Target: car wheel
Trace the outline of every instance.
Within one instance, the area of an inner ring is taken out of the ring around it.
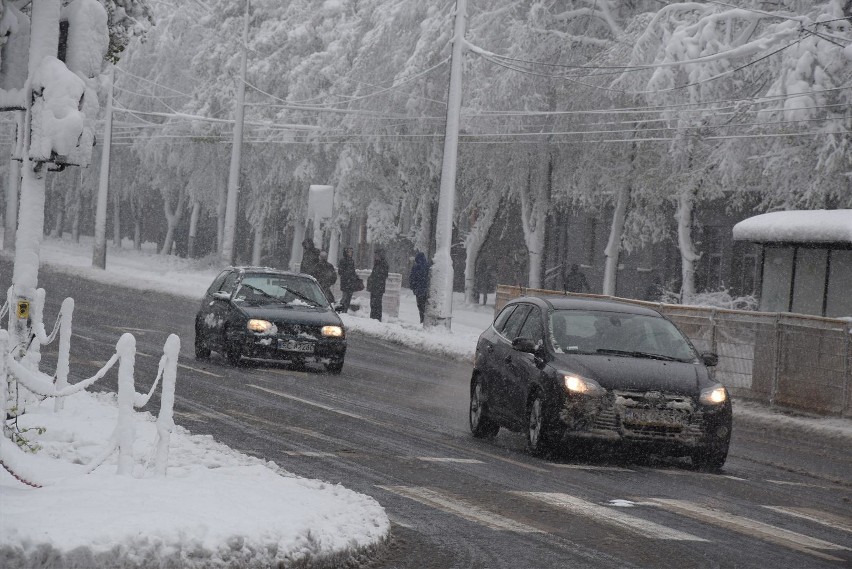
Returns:
[[[500,425],[492,420],[489,416],[481,383],[478,378],[474,377],[472,381],[470,401],[469,422],[471,431],[474,437],[478,438],[489,439],[495,437],[500,429]]]
[[[722,445],[709,445],[698,447],[693,451],[691,456],[694,468],[703,471],[717,471],[721,469],[726,460],[728,452],[728,444]]]
[[[326,366],[327,372],[334,375],[341,374],[344,363],[344,358],[332,358]]]
[[[536,392],[531,399],[527,408],[527,438],[528,448],[531,454],[535,456],[543,456],[549,454],[554,448],[559,437],[557,432],[548,422],[544,409],[544,400],[541,392]]]
[[[194,344],[195,354],[196,360],[204,360],[209,358],[211,354],[211,349],[207,345],[205,341],[201,332],[196,328]]]

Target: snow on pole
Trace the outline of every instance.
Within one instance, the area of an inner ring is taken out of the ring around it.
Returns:
[[[178,360],[180,348],[180,338],[174,334],[170,334],[164,346],[164,356],[166,360],[163,373],[163,380],[161,396],[161,406],[157,421],[157,431],[158,437],[155,464],[155,471],[158,476],[166,476],[170,438],[175,426],[173,418],[174,397]]]
[[[436,250],[431,271],[429,300],[425,321],[426,327],[444,326],[448,331],[451,327],[452,311],[453,269],[451,255],[452,235],[456,193],[455,183],[457,164],[458,138],[462,97],[462,75],[463,49],[467,11],[467,0],[457,0],[456,4],[450,80],[439,201],[435,234],[436,242]]]
[[[4,420],[7,415],[8,389],[7,381],[8,375],[6,363],[6,359],[9,347],[9,335],[6,330],[0,329],[0,415]],[[0,426],[0,439],[5,438],[5,419]]]
[[[105,116],[104,139],[104,147],[101,154],[100,172],[95,221],[95,236],[92,261],[93,267],[105,269],[106,259],[106,239],[105,235],[110,166],[112,132],[113,104],[114,66],[111,66],[108,75],[109,85]]]
[[[135,337],[129,333],[124,333],[116,344],[116,352],[119,358],[118,381],[118,420],[116,428],[116,438],[119,450],[118,467],[117,474],[127,476],[132,475],[133,457],[133,444],[135,436],[134,409],[135,390],[134,381],[134,371],[136,344]]]
[[[55,377],[55,388],[59,393],[69,385],[67,380],[70,367],[70,350],[72,318],[74,307],[74,302],[73,298],[67,298],[63,301],[60,311],[59,343],[57,365]],[[57,412],[62,410],[64,406],[64,397],[56,397],[54,410]]]

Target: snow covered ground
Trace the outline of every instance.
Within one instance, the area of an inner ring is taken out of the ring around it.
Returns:
[[[154,477],[145,465],[154,445],[155,425],[150,414],[137,414],[139,442],[135,452],[137,463],[133,478],[115,475],[115,458],[88,476],[80,476],[84,464],[99,452],[114,426],[117,412],[113,396],[83,393],[70,397],[63,413],[48,412],[48,403],[26,417],[26,425],[47,428],[42,435],[30,430],[32,441],[43,448],[37,456],[45,487],[39,490],[25,486],[0,469],[0,567],[44,567],[61,557],[65,564],[81,567],[111,567],[141,559],[153,559],[165,566],[220,566],[240,562],[244,567],[265,566],[279,560],[339,560],[381,543],[391,527],[384,511],[373,499],[338,486],[296,477],[274,464],[268,464],[180,428],[173,437],[167,478]],[[219,270],[205,262],[157,255],[152,249],[109,248],[106,272],[91,268],[91,241],[46,239],[41,249],[42,265],[101,282],[200,298]],[[343,315],[347,328],[428,351],[465,359],[471,359],[478,334],[490,324],[493,314],[493,296],[487,306],[465,304],[462,295],[455,295],[452,333],[421,328],[414,298],[408,290],[403,290],[399,318],[380,323],[359,315]],[[827,436],[852,440],[852,420],[788,415],[739,400],[734,414],[751,420],[815,430]]]

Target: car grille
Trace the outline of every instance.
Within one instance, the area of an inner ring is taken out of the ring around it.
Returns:
[[[638,441],[683,443],[696,440],[702,436],[703,428],[703,421],[691,397],[661,392],[625,391],[616,390],[612,392],[606,403],[599,408],[592,425],[592,430],[615,432],[625,439]]]
[[[279,338],[295,339],[299,338],[316,340],[322,337],[321,330],[321,326],[311,325],[295,324],[287,322],[289,323],[275,323],[278,333]]]

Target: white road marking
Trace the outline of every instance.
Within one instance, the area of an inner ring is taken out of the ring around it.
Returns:
[[[766,505],[765,508],[781,513],[810,521],[835,529],[852,533],[852,518],[847,518],[829,513],[810,508],[788,507],[770,506]]]
[[[211,372],[190,366],[183,364],[178,363],[178,367],[185,369],[191,370],[195,372],[215,377],[220,378],[224,377],[224,376]]]
[[[72,337],[77,337],[86,340],[96,342],[97,340],[93,338],[82,335],[75,332],[76,333],[72,333]]]
[[[394,515],[388,515],[388,517],[392,524],[400,526],[409,529],[413,529],[413,526],[405,522],[401,521],[401,519]]]
[[[157,333],[158,331],[147,329],[140,328],[118,327],[115,326],[103,325],[107,328],[118,330],[134,332],[139,332],[144,333],[148,332],[153,333]]]
[[[847,551],[849,548],[788,530],[775,527],[765,523],[722,511],[701,506],[691,502],[680,500],[653,498],[643,503],[659,506],[669,511],[740,533],[807,554],[833,561],[842,561],[842,559],[815,550]]]
[[[284,451],[284,454],[290,456],[312,457],[321,458],[335,457],[338,456],[334,453],[329,452],[313,451]]]
[[[766,481],[773,484],[782,485],[793,486],[813,488],[824,489],[829,489],[829,487],[823,485],[819,485],[808,483],[788,481],[778,480],[768,480]]]
[[[482,464],[483,462],[479,460],[475,459],[460,458],[446,457],[433,457],[421,456],[419,457],[414,457],[415,459],[428,462],[458,463],[475,464]]]
[[[365,417],[326,405],[291,395],[275,390],[252,384],[248,384],[248,386],[277,396],[295,401],[341,415],[373,423],[377,423],[377,422]]]
[[[455,497],[445,495],[424,487],[398,486],[384,486],[380,485],[379,488],[416,501],[426,505],[499,531],[509,531],[519,533],[546,533],[539,529],[486,510],[472,503],[466,502]]]
[[[582,470],[597,471],[633,472],[636,471],[622,467],[603,466],[591,465],[555,463],[551,465],[557,468]]]
[[[533,499],[570,512],[570,513],[587,517],[595,521],[624,529],[650,539],[656,539],[703,542],[708,540],[670,528],[603,506],[563,493],[527,492],[512,492],[515,494]]]

